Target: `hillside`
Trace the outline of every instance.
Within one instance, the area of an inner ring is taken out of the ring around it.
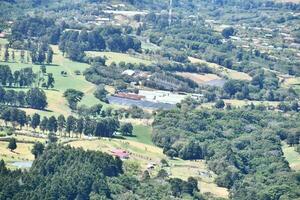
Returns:
[[[219,200],[223,199],[244,200],[276,200],[299,199],[300,126],[300,5],[298,1],[234,0],[72,0],[6,0],[0,3],[0,199],[59,199],[82,200],[105,199]]]

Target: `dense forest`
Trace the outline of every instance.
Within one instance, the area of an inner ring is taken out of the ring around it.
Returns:
[[[4,162],[0,161],[0,194],[1,199],[46,199],[98,199],[167,199],[177,199],[183,195],[192,196],[201,200],[201,195],[197,193],[197,181],[191,177],[188,181],[183,181],[179,179],[167,179],[164,177],[150,178],[148,174],[141,179],[131,176],[123,172],[122,161],[107,154],[68,147],[58,146],[52,143],[44,150],[39,155],[28,172],[14,171],[7,169]]]
[[[285,116],[279,113],[259,110],[249,107],[250,108],[236,109],[225,111],[216,110],[188,111],[183,111],[177,110],[160,112],[156,116],[153,124],[154,128],[153,140],[155,144],[164,148],[164,151],[167,155],[180,157],[184,159],[203,159],[207,160],[209,166],[214,172],[218,174],[216,181],[218,185],[230,188],[232,199],[296,199],[299,195],[299,174],[292,171],[283,157],[280,141],[284,140],[288,140],[291,145],[299,144],[299,114],[290,114]]]

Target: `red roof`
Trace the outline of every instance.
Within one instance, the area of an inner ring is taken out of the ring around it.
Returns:
[[[128,152],[127,152],[124,150],[118,149],[113,150],[111,151],[113,155],[118,157],[121,158],[126,159],[124,158],[129,158],[129,156]]]
[[[122,93],[118,93],[113,96],[116,96],[117,97],[130,99],[135,100],[140,100],[145,98],[146,97],[141,95],[130,93],[124,93],[120,92]]]

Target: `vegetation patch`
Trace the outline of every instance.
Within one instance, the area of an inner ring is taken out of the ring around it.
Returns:
[[[109,65],[113,62],[117,64],[118,64],[121,62],[136,64],[140,64],[141,63],[147,65],[151,64],[152,62],[148,60],[136,57],[130,55],[125,53],[109,52],[103,52],[91,51],[87,51],[86,54],[90,57],[94,57],[99,56],[108,58],[107,59],[107,64]]]
[[[288,145],[284,142],[283,141],[282,149],[285,157],[287,161],[288,161],[291,168],[297,171],[300,171],[300,154],[297,152],[295,150],[296,147],[294,146],[290,146]]]
[[[243,72],[239,72],[235,70],[229,69],[217,64],[205,61],[197,58],[189,57],[189,59],[192,63],[196,63],[205,64],[214,69],[215,71],[216,69],[216,73],[229,78],[231,79],[244,80],[249,80],[253,79],[247,74]]]

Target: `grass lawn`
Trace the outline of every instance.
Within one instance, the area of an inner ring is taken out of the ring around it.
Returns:
[[[75,75],[74,71],[78,69],[81,73],[90,66],[85,63],[81,63],[72,61],[67,58],[65,58],[59,50],[57,45],[51,45],[54,52],[53,63],[50,65],[46,65],[47,73],[53,73],[55,81],[54,88],[55,89],[45,90],[48,100],[48,106],[47,110],[49,110],[52,112],[46,111],[38,111],[31,109],[25,109],[27,113],[32,113],[37,112],[44,116],[56,115],[56,116],[61,114],[66,115],[70,115],[71,111],[67,104],[66,100],[63,96],[64,91],[70,88],[76,89],[81,91],[85,94],[82,100],[79,105],[85,104],[91,106],[101,102],[105,106],[109,106],[94,97],[93,93],[96,89],[96,85],[86,81],[84,75]],[[15,50],[15,61],[4,62],[3,59],[4,49],[3,47],[0,59],[0,64],[9,65],[12,70],[18,70],[27,67],[31,67],[35,73],[40,70],[40,65],[36,65],[31,63],[20,63],[20,52]],[[65,77],[61,75],[62,70],[69,74]],[[4,43],[7,41],[2,39],[0,43]],[[10,55],[12,50],[10,48]],[[26,57],[26,51],[25,56]]]
[[[135,57],[134,57],[131,55],[123,53],[109,52],[88,51],[87,51],[86,54],[91,57],[99,56],[104,57],[104,56],[107,57],[108,60],[106,61],[109,66],[112,62],[115,62],[117,64],[121,62],[137,64],[144,63],[142,64],[148,65],[152,63],[150,60],[143,59]]]
[[[243,72],[237,72],[239,71],[229,69],[217,64],[209,62],[199,59],[191,57],[189,57],[189,59],[192,63],[196,63],[207,64],[207,66],[212,68],[216,70],[219,73],[225,76],[226,76],[231,79],[245,80],[249,80],[253,79],[247,74]]]
[[[136,137],[126,137],[126,139],[133,141],[134,141],[149,145],[153,145],[151,137],[152,129],[150,126],[140,125],[133,125],[133,135]]]
[[[289,164],[291,168],[297,171],[300,171],[300,155],[299,153],[295,151],[295,147],[291,147],[285,143],[282,144],[282,148],[284,155],[284,156],[289,163]]]

